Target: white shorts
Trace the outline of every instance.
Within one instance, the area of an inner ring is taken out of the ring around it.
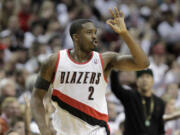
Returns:
[[[53,126],[57,132],[57,134],[55,135],[107,135],[107,133],[105,127],[101,127],[98,125],[94,126],[90,125],[84,121],[80,119],[79,118],[72,115],[68,112],[60,108],[55,111],[55,112],[52,116],[53,121],[52,122]]]
[[[85,135],[107,135],[106,130],[105,132],[105,128],[101,128],[97,129],[94,131],[90,133],[84,134]],[[66,135],[68,134],[58,133],[55,135]],[[73,133],[73,135],[74,135],[74,134]]]

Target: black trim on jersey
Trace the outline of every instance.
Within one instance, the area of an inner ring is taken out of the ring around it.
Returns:
[[[90,116],[87,114],[69,105],[62,101],[57,97],[56,96],[52,96],[52,100],[58,103],[59,106],[63,109],[67,111],[71,114],[83,120],[89,124],[94,126],[97,125],[102,126],[100,127],[105,127],[106,129],[107,135],[110,135],[110,130],[109,132],[108,126],[106,122],[102,120],[99,120],[91,116]]]

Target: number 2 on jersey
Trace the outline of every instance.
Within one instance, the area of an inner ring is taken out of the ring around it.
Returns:
[[[94,92],[94,87],[90,86],[89,89],[90,95],[89,93],[88,99],[90,100],[94,100],[94,98],[92,96]]]

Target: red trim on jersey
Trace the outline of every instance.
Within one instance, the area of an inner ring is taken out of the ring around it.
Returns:
[[[55,79],[56,74],[59,63],[60,59],[60,50],[58,53],[56,64],[56,68],[52,82],[53,83]],[[50,64],[50,66],[51,66],[51,65]]]
[[[92,58],[93,56],[93,52],[91,52],[91,54],[90,58],[86,61],[81,63],[76,61],[73,59],[72,59],[71,55],[70,57],[69,49],[67,49],[67,53],[70,60],[76,64],[85,64],[89,62]]]
[[[91,107],[74,99],[66,95],[65,95],[59,91],[55,89],[54,88],[52,95],[57,97],[64,102],[69,105],[81,111],[82,112],[83,112],[94,118],[95,118],[99,120],[104,120],[102,121],[108,122],[108,115],[101,113],[97,111]]]
[[[104,74],[104,66],[101,54],[99,52],[99,56],[101,61],[101,65],[103,72],[104,79],[106,82],[107,84],[108,82],[108,81]]]

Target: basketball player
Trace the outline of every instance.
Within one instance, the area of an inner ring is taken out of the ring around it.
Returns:
[[[56,131],[58,135],[109,135],[110,133],[107,123],[108,121],[107,105],[105,97],[105,92],[107,84],[107,77],[112,69],[124,70],[128,71],[141,70],[148,67],[149,62],[147,57],[141,48],[133,39],[129,33],[124,22],[124,14],[115,8],[114,11],[110,9],[113,19],[106,20],[108,25],[118,34],[120,35],[127,44],[132,55],[122,56],[114,52],[108,52],[100,54],[94,51],[98,43],[96,34],[97,30],[94,24],[89,20],[80,19],[73,22],[70,28],[70,32],[74,45],[74,49],[63,50],[58,52],[57,54],[53,54],[42,66],[38,77],[35,86],[31,101],[31,105],[33,116],[39,127],[41,135],[55,135],[51,129],[45,123],[45,110],[43,104],[43,98],[47,92],[51,83],[53,88],[52,97],[56,107],[56,111],[53,113],[52,118],[53,127]]]

